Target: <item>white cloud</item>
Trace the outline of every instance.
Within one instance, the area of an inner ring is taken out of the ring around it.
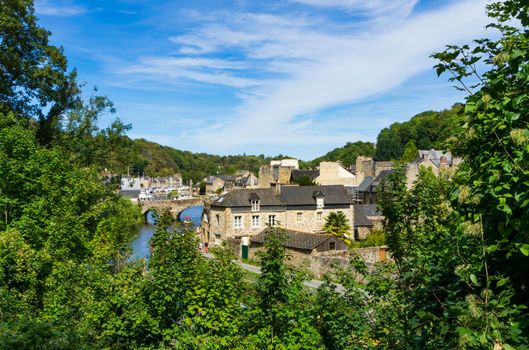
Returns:
[[[295,138],[300,142],[313,142],[314,138],[325,139],[317,131],[313,138],[298,137],[292,134],[292,121],[298,116],[319,111],[346,103],[350,103],[381,94],[399,85],[417,73],[431,68],[434,63],[428,57],[432,52],[443,49],[445,44],[467,41],[481,34],[486,23],[483,1],[462,1],[432,12],[426,13],[409,19],[398,27],[382,32],[364,32],[361,36],[351,37],[344,35],[336,36],[312,30],[303,31],[305,38],[300,40],[300,30],[280,28],[281,34],[275,33],[275,29],[270,29],[272,41],[263,41],[256,45],[247,48],[249,56],[277,59],[292,59],[300,56],[307,59],[296,62],[290,61],[292,74],[288,78],[270,82],[259,89],[260,97],[252,99],[240,106],[234,121],[212,137],[207,129],[195,135],[197,141],[207,136],[211,143],[216,141],[219,147],[227,147],[260,141],[279,142]]]
[[[167,83],[173,82],[177,83],[183,79],[204,83],[228,86],[238,88],[243,88],[260,84],[259,82],[248,78],[235,76],[230,71],[248,68],[246,64],[241,62],[217,59],[182,57],[181,58],[148,56],[149,57],[140,57],[136,63],[132,64],[127,64],[120,61],[115,63],[112,69],[114,73],[135,76],[138,82],[144,80],[164,78]]]
[[[57,5],[53,4],[46,0],[37,0],[35,4],[35,8],[37,15],[51,16],[62,17],[68,17],[80,15],[88,12],[88,9],[82,6],[62,5]]]
[[[358,12],[373,16],[378,16],[390,14],[402,16],[406,16],[410,14],[419,0],[368,0],[370,1],[362,0],[293,0],[291,1],[311,6],[332,8],[331,7],[344,9],[353,12]]]
[[[417,15],[411,15],[416,0],[379,0],[373,1],[341,0],[296,0],[315,7],[337,7],[351,12],[358,11],[370,18],[361,29],[318,17],[314,18],[308,15],[275,15],[248,13],[234,13],[222,16],[222,21],[213,19],[221,16],[213,16],[188,33],[169,39],[178,46],[179,57],[144,57],[120,70],[121,74],[148,76],[152,78],[189,79],[209,84],[221,84],[237,88],[241,103],[232,114],[223,116],[222,123],[190,130],[178,141],[199,148],[207,139],[208,150],[227,151],[258,145],[296,145],[301,148],[313,145],[334,144],[353,140],[364,135],[351,133],[354,127],[344,128],[343,132],[337,131],[330,119],[320,120],[327,109],[379,96],[399,86],[419,73],[430,70],[434,63],[428,56],[433,52],[441,50],[447,44],[466,42],[481,35],[488,20],[484,12],[485,0],[463,0]],[[219,59],[227,54],[235,56],[236,60]],[[425,96],[436,98],[435,92],[424,91]],[[385,20],[385,26],[372,26],[381,19]],[[396,20],[387,22],[388,16]],[[248,71],[252,72],[252,78],[248,78]]]

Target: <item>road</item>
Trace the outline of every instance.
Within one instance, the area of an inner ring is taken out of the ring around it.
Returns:
[[[238,260],[234,260],[234,262],[238,264],[241,268],[247,271],[258,274],[261,274],[261,269],[257,266],[244,263]],[[310,288],[312,288],[317,289],[320,285],[324,283],[324,281],[312,279],[314,280],[310,280],[304,281],[304,285]],[[343,293],[345,292],[345,288],[343,286],[338,284],[336,289],[339,293]],[[204,253],[205,256],[209,258],[214,258],[214,255],[210,253]]]

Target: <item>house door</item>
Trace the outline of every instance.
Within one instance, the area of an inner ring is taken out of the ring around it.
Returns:
[[[248,259],[248,248],[250,248],[246,245],[242,245],[242,259]]]

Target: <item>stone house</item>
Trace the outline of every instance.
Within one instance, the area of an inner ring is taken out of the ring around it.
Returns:
[[[415,160],[408,164],[406,169],[407,187],[409,188],[413,187],[413,183],[417,180],[419,173],[419,169],[422,167],[430,168],[435,175],[439,175],[442,170],[456,167],[460,164],[461,160],[460,158],[453,157],[450,151],[430,149],[432,150],[419,150],[417,157]]]
[[[205,181],[206,185],[206,194],[212,194],[216,193],[224,188],[225,184],[225,179],[221,176],[208,176]]]
[[[336,162],[321,162],[319,166],[319,176],[315,178],[315,182],[321,185],[342,185],[348,187],[357,186],[360,182],[360,177],[353,174],[344,168],[340,163]]]
[[[317,234],[297,231],[295,230],[285,230],[286,239],[284,246],[289,256],[289,263],[295,266],[310,266],[310,257],[314,256],[318,253],[347,250],[348,248],[344,241],[330,234]],[[257,235],[250,237],[249,252],[248,257],[251,259],[257,258],[256,254],[263,249],[266,236],[269,232],[270,228],[266,228]]]
[[[260,167],[258,181],[258,188],[269,188],[278,184],[289,184],[291,176],[292,171],[299,169],[299,163],[297,159],[284,159],[280,160],[272,160],[269,165],[264,165]]]
[[[209,215],[208,222],[203,233],[203,239],[211,244],[221,244],[224,240],[234,239],[248,242],[248,238],[259,234],[267,225],[276,226],[291,230],[312,233],[321,233],[326,216],[330,213],[342,211],[346,216],[351,226],[354,221],[354,215],[352,202],[344,186],[335,185],[333,186],[279,186],[275,188],[257,189],[238,189],[227,193],[210,204],[208,210]],[[352,231],[350,238],[354,239]]]
[[[382,183],[389,180],[389,176],[393,173],[393,170],[382,170],[376,177],[370,176],[366,176],[362,182],[355,188],[353,189],[352,193],[353,201],[357,204],[377,204],[377,194],[380,190],[380,187]]]

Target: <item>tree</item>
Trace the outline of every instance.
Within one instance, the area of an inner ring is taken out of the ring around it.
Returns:
[[[254,318],[248,326],[255,331],[246,339],[247,345],[276,349],[291,348],[316,349],[321,342],[318,332],[312,323],[312,313],[310,300],[311,296],[303,290],[302,282],[305,275],[288,267],[285,263],[287,256],[284,245],[286,238],[286,234],[284,230],[278,227],[268,227],[265,239],[265,249],[260,252],[261,271],[256,288],[258,299],[257,309],[250,311],[250,316]]]
[[[76,71],[68,72],[67,65],[67,60],[61,49],[49,44],[48,40],[49,32],[38,26],[32,0],[9,0],[0,2],[0,103],[3,112],[11,111],[27,118],[33,118],[39,121],[39,127],[38,138],[43,143],[49,143],[53,137],[61,115],[80,102],[79,88],[76,82]]]
[[[349,244],[351,243],[350,236],[351,227],[346,216],[341,210],[337,212],[332,212],[325,218],[325,222],[323,226],[323,230],[327,233],[332,234],[342,239]]]
[[[404,149],[404,152],[400,160],[404,163],[408,163],[411,162],[417,158],[418,154],[418,150],[413,140],[409,140]]]
[[[529,178],[529,134],[527,130],[529,103],[529,87],[527,83],[529,76],[529,5],[526,1],[508,0],[487,5],[488,15],[495,21],[487,26],[497,31],[498,39],[477,39],[470,45],[456,46],[451,44],[446,51],[433,55],[440,62],[436,67],[438,74],[451,73],[450,80],[458,82],[461,90],[468,92],[464,114],[467,118],[455,149],[465,159],[459,175],[464,184],[461,189],[459,211],[471,221],[482,225],[483,247],[486,257],[486,263],[477,277],[484,286],[490,287],[495,280],[498,292],[513,290],[513,302],[526,304],[529,296],[524,280],[529,273]],[[486,71],[481,73],[477,67],[486,67]],[[526,323],[529,316],[526,310],[524,318]]]

